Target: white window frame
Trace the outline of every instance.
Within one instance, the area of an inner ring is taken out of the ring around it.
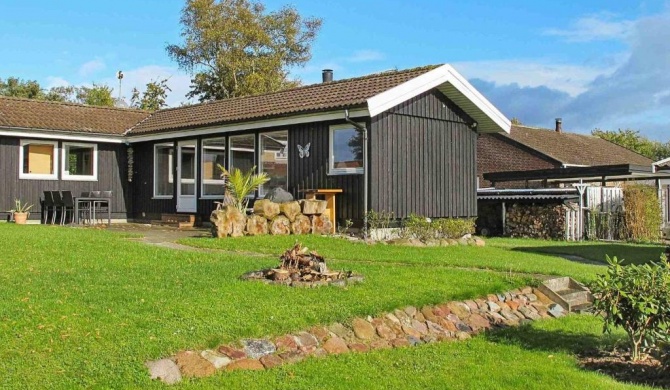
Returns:
[[[228,142],[225,136],[206,139],[201,140],[201,178],[200,199],[221,199],[224,195],[205,195],[205,185],[213,185],[217,184],[222,186],[226,184],[224,179],[204,179],[205,159],[205,142],[209,140],[216,139],[222,139],[226,140],[226,147],[217,147],[208,146],[207,149],[213,149],[224,150],[226,155],[226,160],[228,160],[228,153],[227,144]]]
[[[59,157],[58,159],[59,151],[58,142],[56,141],[25,139],[20,140],[19,157],[19,179],[40,180],[58,180],[59,164]],[[24,147],[31,144],[53,145],[54,149],[53,162],[53,174],[39,174],[25,173],[23,172],[24,164]]]
[[[282,130],[277,130],[262,132],[258,133],[258,150],[259,150],[257,162],[257,172],[262,174],[263,170],[262,159],[263,154],[262,145],[262,140],[261,138],[263,134],[270,134],[285,131],[287,132],[287,136],[290,137],[289,133],[291,133],[286,129]],[[287,188],[284,190],[288,191],[288,185],[289,178],[288,169],[288,153],[291,153],[288,149],[289,145],[288,137],[287,140],[287,146],[286,144],[287,156],[285,156],[287,168]],[[266,191],[263,191],[263,185],[258,190],[259,194],[259,198],[266,196]]]
[[[64,142],[62,143],[61,164],[62,170],[61,174],[62,180],[75,181],[98,181],[98,144],[86,143]],[[67,146],[91,148],[93,149],[93,175],[71,175],[66,169]]]
[[[358,131],[356,127],[350,124],[342,124],[338,125],[333,125],[329,126],[329,156],[328,175],[337,175],[360,174],[364,174],[364,167],[356,168],[335,168],[334,165],[334,148],[333,135],[336,130],[351,129]],[[359,125],[364,126],[362,123]]]
[[[173,190],[173,195],[157,195],[157,155],[157,151],[158,147],[169,147],[173,150],[173,154],[168,156],[168,164],[169,166],[168,183],[174,184],[174,143],[158,143],[153,145],[153,199],[174,199],[175,195]]]

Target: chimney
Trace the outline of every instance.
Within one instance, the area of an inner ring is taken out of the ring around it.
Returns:
[[[562,133],[562,118],[556,118],[555,121],[555,131],[558,133]]]
[[[332,82],[333,80],[333,70],[331,69],[326,69],[322,70],[322,81],[323,83]]]

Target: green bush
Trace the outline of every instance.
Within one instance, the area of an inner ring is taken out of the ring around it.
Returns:
[[[662,222],[661,213],[661,209],[656,188],[646,185],[636,184],[626,186],[623,191],[624,207],[624,219],[626,239],[633,241],[642,242],[657,241],[660,237],[660,231]]]
[[[628,336],[631,350],[632,361],[638,361],[643,348],[653,349],[660,342],[667,338],[667,330],[670,323],[670,267],[664,258],[658,263],[650,263],[642,265],[625,265],[615,257],[610,259],[608,255],[607,260],[609,266],[606,273],[597,277],[590,287],[595,299],[594,305],[596,310],[604,315],[604,332],[609,332],[614,327],[622,327]]]
[[[435,239],[455,239],[460,238],[467,234],[473,234],[475,231],[475,218],[451,218],[431,219],[411,213],[410,216],[403,221],[401,236],[407,238],[415,238],[424,241]]]

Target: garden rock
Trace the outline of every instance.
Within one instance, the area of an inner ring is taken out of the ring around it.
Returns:
[[[302,213],[306,215],[319,215],[324,213],[327,207],[327,203],[325,200],[309,199],[301,200]]]
[[[288,201],[290,202],[280,204],[280,213],[287,217],[291,223],[297,218],[297,216],[301,215],[301,207],[299,203],[295,201]]]
[[[352,321],[352,325],[354,333],[359,339],[364,339],[368,340],[373,338],[375,334],[375,330],[370,322],[360,318],[357,318]]]
[[[218,348],[218,352],[222,354],[227,356],[232,359],[235,360],[246,358],[246,353],[243,351],[227,346],[221,346]]]
[[[260,199],[262,200],[257,200],[254,204],[253,210],[254,214],[266,218],[267,220],[271,220],[276,217],[280,213],[280,209],[279,204],[267,199]]]
[[[461,319],[468,317],[470,315],[470,311],[469,307],[465,304],[461,302],[453,302],[448,305],[448,306],[451,312]]]
[[[170,359],[161,359],[159,360],[146,362],[145,364],[149,371],[151,379],[158,379],[165,383],[169,385],[177,383],[181,381],[182,377],[179,368],[175,362]]]
[[[197,377],[195,378],[210,376],[216,372],[216,369],[213,364],[194,351],[184,351],[179,353],[175,357],[175,362],[179,368],[183,376],[190,377]]]
[[[310,234],[312,230],[312,224],[310,218],[307,216],[301,214],[296,216],[294,220],[290,223],[290,228],[292,233],[297,235]]]
[[[259,360],[263,366],[267,369],[268,369],[282,365],[284,363],[282,359],[276,355],[268,355],[261,357]]]
[[[220,369],[226,366],[232,362],[232,359],[226,356],[210,350],[205,350],[201,352],[201,356],[205,359],[209,361],[216,369]]]
[[[264,198],[278,204],[295,201],[293,195],[280,187],[275,187],[270,189],[264,197]]]
[[[269,229],[270,234],[275,235],[288,235],[291,231],[290,227],[290,223],[287,217],[283,216],[277,216],[270,222]]]
[[[353,343],[349,345],[349,349],[354,352],[365,352],[369,351],[369,347],[367,345],[360,343]]]
[[[318,341],[315,336],[307,332],[300,332],[295,336],[295,340],[298,346],[301,347],[314,347],[318,346]]]
[[[237,370],[264,370],[265,368],[263,364],[258,360],[254,359],[250,359],[242,359],[234,362],[228,365],[226,369],[230,371]]]
[[[268,340],[260,339],[247,339],[242,341],[246,355],[251,358],[256,359],[266,355],[273,354],[276,350],[276,346]]]
[[[246,230],[247,234],[251,236],[264,235],[268,235],[268,224],[267,220],[263,217],[258,215],[251,215],[247,220]]]
[[[565,309],[561,306],[558,304],[554,303],[549,306],[548,311],[549,314],[554,317],[557,318],[563,317],[565,314]]]
[[[324,350],[331,354],[340,354],[345,353],[350,351],[347,345],[344,340],[338,337],[333,337],[327,340],[323,346]]]
[[[320,235],[328,235],[332,233],[332,223],[327,215],[324,214],[320,215],[314,215],[311,217],[312,227],[312,233]]]

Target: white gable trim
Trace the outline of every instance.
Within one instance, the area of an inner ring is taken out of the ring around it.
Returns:
[[[478,123],[478,132],[504,132],[509,133],[511,128],[511,122],[448,63],[437,68],[397,86],[368,99],[368,109],[371,116],[375,116],[431,89],[437,88],[460,107]],[[465,99],[473,104],[458,104]]]
[[[62,132],[34,129],[18,129],[14,128],[8,129],[4,129],[0,128],[0,136],[23,138],[40,139],[71,141],[80,141],[106,143],[121,143],[125,142],[125,139],[121,137],[95,135],[75,132]]]

